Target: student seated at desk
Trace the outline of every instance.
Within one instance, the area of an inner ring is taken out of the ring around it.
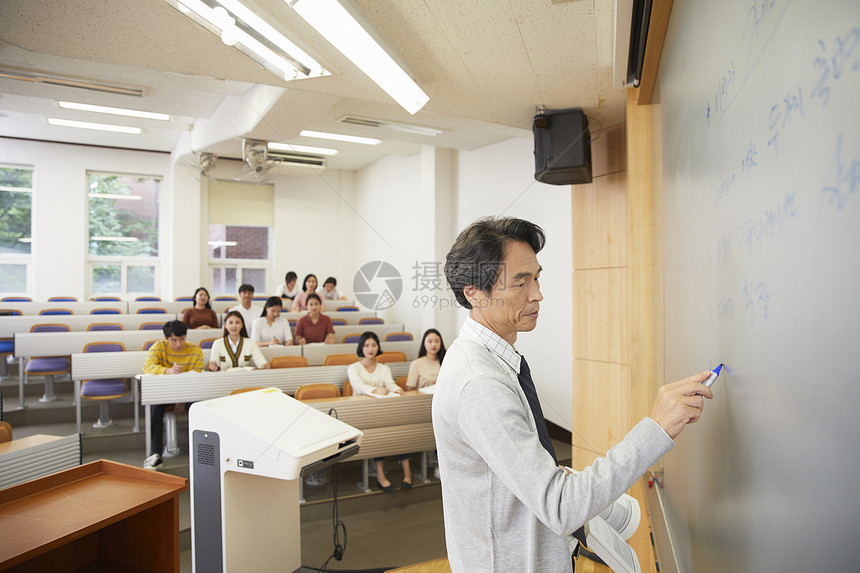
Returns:
[[[217,315],[211,307],[209,292],[203,287],[199,287],[194,294],[194,306],[184,312],[182,320],[189,329],[205,328],[219,328]]]
[[[241,314],[247,331],[249,332],[255,319],[261,316],[263,309],[257,305],[253,305],[253,301],[255,290],[254,286],[250,284],[242,284],[239,289],[240,304],[233,307],[229,308],[227,312],[233,311],[237,311]],[[225,317],[226,320],[226,312]]]
[[[224,322],[224,337],[214,341],[211,348],[208,369],[212,371],[224,371],[234,368],[243,368],[252,364],[261,369],[269,369],[270,366],[255,343],[248,337],[241,312],[231,310],[227,315]]]
[[[440,334],[436,329],[428,329],[423,336],[417,359],[410,364],[406,383],[407,389],[414,390],[435,385],[445,353],[445,347]]]
[[[275,296],[288,299],[291,301],[300,293],[297,282],[297,274],[293,271],[288,271],[285,276],[285,283],[279,286],[275,293]]]
[[[333,277],[328,277],[321,288],[316,291],[324,300],[345,300],[346,297],[340,295],[336,288],[337,280]]]
[[[377,335],[369,331],[361,334],[356,353],[362,359],[350,365],[346,371],[355,395],[400,395],[403,391],[394,381],[390,368],[385,363],[377,363],[376,358],[382,352]],[[384,458],[380,457],[374,459],[377,475],[377,484],[380,489],[387,492],[393,491],[395,488],[384,474]],[[402,489],[412,488],[412,478],[409,454],[403,454],[397,457],[401,464],[403,472]]]
[[[321,298],[315,293],[311,293],[307,298],[308,314],[302,317],[297,321],[295,333],[297,344],[302,345],[309,343],[321,343],[332,344],[334,341],[334,330],[333,323],[330,317],[321,313]]]
[[[288,321],[280,316],[282,309],[282,303],[279,297],[272,296],[267,299],[261,316],[253,322],[251,336],[252,339],[259,347],[277,345],[293,345],[293,340],[292,331]]]
[[[302,287],[302,292],[297,295],[293,301],[292,308],[292,312],[299,312],[307,310],[307,299],[309,295],[314,294],[318,285],[318,280],[314,274],[308,274],[305,278]],[[323,302],[321,310],[325,311],[325,305]]]
[[[202,372],[204,364],[202,351],[199,346],[186,342],[187,328],[183,322],[176,320],[166,322],[163,328],[165,339],[157,342],[152,345],[144,365],[144,373],[151,374],[178,374],[184,372],[193,371]],[[163,419],[166,405],[161,404],[152,406],[150,422],[151,449],[143,465],[144,469],[156,470],[162,465],[163,435]],[[175,404],[175,414],[184,413],[185,403]]]

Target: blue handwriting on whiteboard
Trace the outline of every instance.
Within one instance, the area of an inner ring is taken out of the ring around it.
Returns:
[[[736,177],[733,172],[717,184],[712,184],[710,190],[712,201],[711,211],[718,206],[721,202],[729,197],[736,184]]]
[[[752,251],[755,246],[760,246],[766,237],[776,235],[788,220],[793,219],[797,214],[796,191],[786,195],[783,201],[779,202],[774,208],[769,208],[756,219],[750,218],[740,225],[739,249],[747,248]]]
[[[816,69],[820,70],[820,75],[811,92],[811,98],[820,99],[822,108],[827,106],[831,90],[831,84],[839,80],[848,72],[856,72],[860,67],[860,27],[854,27],[843,37],[837,36],[832,42],[829,51],[826,44],[822,40],[818,40],[818,46],[823,53],[816,57],[813,64]]]
[[[714,98],[714,112],[720,112],[724,107],[724,100],[729,94],[731,88],[736,84],[736,73],[733,59],[732,59],[727,70],[724,73],[718,82]],[[709,102],[707,116],[710,120],[710,104]]]
[[[838,137],[832,172],[836,176],[831,180],[834,184],[821,187],[822,194],[829,199],[829,204],[836,207],[840,211],[844,209],[850,195],[856,192],[860,183],[860,158],[855,157],[848,162],[847,167],[842,156],[842,147],[844,134],[840,133]]]
[[[756,282],[744,279],[744,287],[742,292],[744,300],[744,309],[750,313],[750,325],[754,324],[756,316],[760,314],[763,319],[768,319],[770,295],[768,291],[767,282]]]
[[[741,162],[741,172],[750,172],[754,167],[758,165],[758,161],[757,159],[758,155],[755,144],[750,140],[749,147],[748,151],[744,157]]]
[[[768,140],[768,146],[772,146],[775,155],[778,155],[777,138],[783,128],[790,124],[792,120],[798,113],[801,118],[805,116],[803,104],[803,99],[802,88],[798,86],[796,91],[792,90],[779,102],[771,106],[768,122],[770,137]]]

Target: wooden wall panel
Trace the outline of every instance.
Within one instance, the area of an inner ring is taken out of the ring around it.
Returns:
[[[578,359],[574,359],[573,373],[576,384],[573,407],[573,445],[572,468],[581,469],[593,462],[595,458],[604,455],[607,450],[623,438],[630,429],[629,416],[626,397],[629,392],[629,366],[622,364],[617,364]]]
[[[622,171],[594,179],[592,184],[575,187],[572,200],[572,210],[574,222],[572,236],[573,242],[573,257],[574,269],[590,269],[625,266],[627,262],[627,188],[626,173]]]
[[[628,272],[624,267],[575,271],[573,276],[574,294],[574,321],[573,354],[574,358],[617,363],[627,363],[629,359],[629,331],[627,317],[628,298],[627,294]]]

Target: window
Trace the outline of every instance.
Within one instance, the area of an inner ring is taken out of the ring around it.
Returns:
[[[31,228],[33,167],[0,165],[0,293],[25,295],[30,291],[31,251]]]
[[[158,199],[159,177],[88,172],[89,213],[89,237],[90,291],[94,294],[136,295],[157,294],[158,254]]]
[[[260,185],[212,181],[209,186],[209,224],[208,253],[212,290],[213,294],[236,295],[239,286],[244,283],[252,284],[258,293],[268,293],[267,280],[271,273],[271,235],[274,187],[270,185]]]

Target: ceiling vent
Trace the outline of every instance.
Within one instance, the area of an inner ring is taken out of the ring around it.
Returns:
[[[325,159],[321,157],[280,151],[270,149],[268,152],[268,163],[283,164],[315,168],[320,168],[324,169],[326,165]]]
[[[378,129],[384,129],[401,132],[427,136],[437,136],[444,133],[442,130],[428,127],[387,121],[377,119],[354,116],[343,116],[338,121],[345,124]]]

